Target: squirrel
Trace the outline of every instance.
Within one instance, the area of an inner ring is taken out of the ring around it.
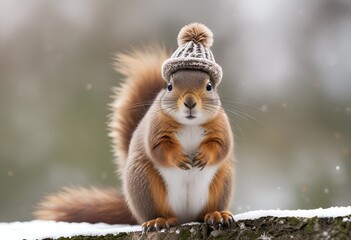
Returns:
[[[194,23],[182,27],[178,36],[178,48],[169,59],[165,48],[155,46],[136,49],[129,53],[117,55],[115,67],[125,78],[120,87],[116,89],[116,96],[112,104],[112,113],[109,125],[119,175],[122,182],[122,194],[113,189],[66,187],[59,192],[45,197],[39,204],[34,214],[38,219],[75,222],[88,222],[92,223],[103,222],[113,224],[142,224],[143,231],[158,230],[193,221],[205,222],[215,228],[230,226],[234,221],[233,215],[228,209],[231,201],[234,170],[233,159],[234,140],[228,118],[221,104],[217,89],[222,77],[222,69],[215,61],[210,48],[213,43],[213,34],[204,24]]]

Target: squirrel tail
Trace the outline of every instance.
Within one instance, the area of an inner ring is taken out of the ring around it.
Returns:
[[[116,70],[124,76],[121,86],[115,89],[115,95],[114,100],[111,106],[112,113],[110,117],[109,127],[115,156],[117,160],[118,169],[122,170],[128,154],[129,144],[134,131],[144,115],[161,89],[166,87],[166,83],[163,79],[161,73],[162,63],[168,58],[168,54],[164,47],[154,45],[142,48],[134,49],[127,54],[118,54],[114,65]]]
[[[113,189],[100,189],[93,187],[89,188],[75,187],[63,187],[61,191],[53,195],[46,196],[38,205],[38,210],[33,213],[36,218],[44,220],[50,220],[70,222],[82,222],[97,223],[102,222],[110,224],[136,224],[136,220],[132,216],[123,196]]]
[[[162,63],[169,57],[164,47],[154,46],[144,48],[136,49],[127,54],[118,54],[115,63],[115,68],[124,78],[121,86],[115,89],[115,95],[113,103],[111,105],[112,113],[109,121],[110,137],[112,138],[113,148],[117,161],[118,169],[123,170],[128,153],[129,145],[133,132],[159,92],[166,84],[161,75],[161,69]],[[135,224],[136,222],[129,209],[123,195],[112,189],[100,189],[93,187],[89,188],[73,187],[65,187],[55,194],[46,196],[38,205],[37,210],[33,213],[36,218],[46,220],[51,220],[73,222],[88,222],[92,223],[103,222],[113,224]]]

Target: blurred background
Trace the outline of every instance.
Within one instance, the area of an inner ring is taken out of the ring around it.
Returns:
[[[141,1],[88,1],[84,0],[38,1],[0,0],[0,221],[30,220],[35,204],[43,194],[56,191],[62,186],[77,185],[120,186],[119,180],[116,176],[106,124],[112,92],[111,88],[118,85],[120,77],[113,69],[112,62],[115,53],[156,41],[165,44],[172,52],[177,48],[176,37],[181,27],[195,21],[204,23],[214,32],[215,41],[212,49],[217,62],[223,67],[224,77],[219,90],[231,120],[236,142],[236,187],[232,210],[237,213],[258,209],[300,209],[336,206],[346,206],[351,204],[351,4],[349,0],[300,0],[290,1],[270,0],[166,1],[159,0]]]

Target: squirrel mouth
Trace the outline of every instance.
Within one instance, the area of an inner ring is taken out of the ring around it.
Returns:
[[[187,117],[186,115],[186,118],[191,120],[192,119],[196,118],[196,117],[192,115],[188,115]]]

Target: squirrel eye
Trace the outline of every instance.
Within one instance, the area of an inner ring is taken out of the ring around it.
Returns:
[[[171,92],[173,88],[172,83],[169,83],[167,87],[168,92]]]
[[[206,88],[207,91],[212,91],[212,84],[209,82],[208,81]]]

